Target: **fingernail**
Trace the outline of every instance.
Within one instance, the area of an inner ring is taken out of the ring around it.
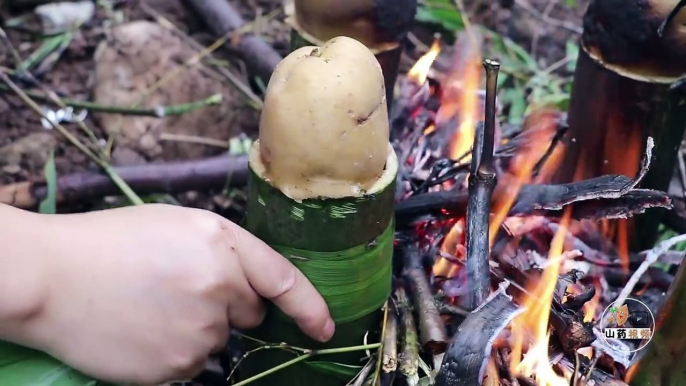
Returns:
[[[322,331],[322,335],[321,336],[320,341],[325,342],[326,342],[331,339],[335,331],[335,325],[333,320],[332,319],[328,319]]]

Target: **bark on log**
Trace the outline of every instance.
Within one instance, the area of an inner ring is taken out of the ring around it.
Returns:
[[[229,41],[230,49],[238,54],[244,61],[248,70],[253,74],[260,77],[266,86],[277,64],[282,60],[282,56],[270,45],[262,39],[252,34],[244,34]],[[219,37],[232,32],[244,26],[245,22],[235,8],[226,0],[184,0],[185,4],[195,12],[207,25],[212,32]]]
[[[643,144],[649,135],[655,139],[655,159],[650,171],[641,184],[641,188],[666,191],[674,168],[678,148],[686,128],[686,93],[682,84],[686,76],[686,30],[682,27],[686,12],[679,13],[665,28],[661,37],[658,30],[679,0],[592,0],[583,19],[584,30],[581,39],[581,48],[575,72],[569,111],[569,139],[560,169],[555,178],[555,182],[567,182],[595,177],[605,174],[618,174],[633,175],[638,169]],[[657,227],[663,211],[652,211],[642,216],[622,225],[642,237],[627,237],[638,242],[631,247],[638,250],[652,247],[657,235]]]

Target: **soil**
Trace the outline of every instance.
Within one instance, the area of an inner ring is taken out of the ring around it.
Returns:
[[[94,17],[77,31],[71,43],[51,68],[36,76],[40,82],[63,97],[112,105],[126,105],[134,102],[141,93],[197,52],[158,25],[139,5],[143,1],[205,47],[215,40],[191,11],[187,11],[181,0],[120,0],[109,2],[114,5],[113,11],[97,7]],[[237,92],[230,86],[210,79],[202,70],[194,67],[178,76],[147,97],[140,107],[182,103],[200,99],[215,93],[223,94],[223,103],[180,117],[156,118],[98,114],[89,114],[84,121],[103,145],[112,133],[111,163],[115,165],[203,157],[222,152],[226,149],[206,145],[169,143],[160,139],[160,133],[184,134],[227,141],[239,133],[256,134],[259,114],[242,103]],[[45,161],[54,146],[57,175],[97,168],[93,162],[55,131],[44,129],[38,116],[11,92],[0,91],[0,184],[42,178]],[[572,8],[544,0],[517,0],[510,6],[503,0],[500,4],[476,0],[465,3],[472,23],[481,23],[533,51],[536,59],[545,67],[563,58],[567,40],[576,38],[587,0],[583,0]],[[281,0],[228,0],[239,10],[246,21],[259,20],[253,31],[275,47],[283,55],[287,55],[289,28],[283,21],[283,13],[274,19],[266,20],[262,17],[283,4]],[[1,9],[0,15],[4,21],[21,16],[26,17],[20,28],[6,28],[9,38],[23,59],[39,47],[41,41],[25,30],[40,31],[41,25],[31,9]],[[182,204],[216,210],[226,202],[211,195],[192,193],[176,196]],[[229,53],[220,49],[215,52],[215,58],[229,62],[237,68],[246,84],[250,84],[239,62]],[[5,45],[0,44],[0,67],[15,68],[16,64]],[[75,123],[64,123],[66,127],[82,141],[87,142],[88,138]],[[426,44],[431,42],[431,33],[418,27],[414,34]],[[411,63],[423,52],[410,45],[405,63]],[[122,32],[120,24],[143,20],[136,29]],[[548,22],[538,20],[541,14],[546,14]],[[23,89],[31,86],[25,82],[19,84]],[[572,28],[557,25],[568,23]]]

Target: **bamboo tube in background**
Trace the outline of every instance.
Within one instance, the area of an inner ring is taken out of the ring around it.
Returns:
[[[642,182],[640,187],[666,191],[676,163],[678,150],[686,128],[686,95],[683,84],[686,74],[686,10],[677,13],[675,19],[665,27],[661,37],[657,31],[679,0],[592,0],[583,19],[583,32],[580,43],[581,48],[574,76],[568,119],[569,129],[564,158],[555,178],[556,182],[567,182],[609,174],[625,174],[632,177],[637,173],[647,137],[652,136],[655,141],[654,158],[649,172]],[[628,240],[634,240],[633,250],[653,247],[662,210],[654,210],[631,221],[618,220],[617,226],[626,227]]]
[[[291,41],[291,50],[310,45],[320,46],[326,41],[337,36],[346,36],[357,40],[364,44],[374,53],[382,68],[387,93],[386,100],[389,110],[392,105],[400,58],[403,50],[403,43],[408,33],[413,26],[417,9],[417,0],[287,0],[285,7],[288,23],[292,26]]]
[[[391,264],[394,234],[393,200],[398,165],[396,155],[389,142],[389,127],[384,84],[380,66],[370,50],[353,38],[335,37],[319,47],[301,47],[280,62],[269,83],[260,124],[259,140],[255,142],[250,155],[249,193],[246,228],[286,257],[304,273],[326,300],[336,325],[335,336],[325,344],[314,341],[303,334],[291,319],[274,307],[269,307],[265,322],[247,335],[268,342],[285,342],[291,345],[310,349],[337,348],[364,344],[366,334],[368,343],[378,342],[382,315],[381,308],[391,293]],[[318,357],[291,366],[255,381],[253,385],[344,386],[353,376],[323,369],[320,361],[358,366],[365,355],[364,351]],[[281,350],[263,350],[250,354],[239,369],[241,379],[247,379],[294,358],[296,354]],[[256,348],[250,341],[246,341],[246,349]]]

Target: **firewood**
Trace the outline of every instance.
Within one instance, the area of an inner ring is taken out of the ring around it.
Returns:
[[[253,74],[260,77],[266,85],[268,82],[276,66],[282,59],[281,55],[270,45],[261,38],[252,34],[244,34],[228,41],[229,47],[239,55],[246,64],[246,68]],[[231,3],[226,0],[184,0],[184,4],[197,14],[217,37],[223,36],[239,29],[244,26],[245,22]]]
[[[423,270],[419,261],[419,252],[417,248],[411,245],[402,249],[404,267],[404,271],[403,275],[407,283],[419,324],[419,335],[420,341],[425,352],[430,352],[434,355],[440,354],[444,352],[447,345],[448,339],[446,332],[445,325],[435,304],[433,296],[424,270]]]
[[[167,193],[177,193],[193,190],[220,189],[228,183],[232,186],[245,186],[248,176],[248,156],[221,155],[202,159],[120,167],[114,168],[117,174],[138,194]],[[120,190],[112,181],[110,177],[102,172],[88,171],[58,176],[57,181],[57,203],[68,203],[101,198],[105,196],[120,194]],[[35,208],[47,195],[47,185],[43,179],[0,186],[0,203],[11,205],[22,208]]]
[[[506,293],[509,283],[503,282],[495,292],[476,310],[470,313],[458,329],[453,341],[449,346],[442,361],[436,380],[436,386],[469,386],[481,384],[485,372],[486,364],[489,359],[494,340],[511,321],[524,310],[513,303],[513,298]]]

